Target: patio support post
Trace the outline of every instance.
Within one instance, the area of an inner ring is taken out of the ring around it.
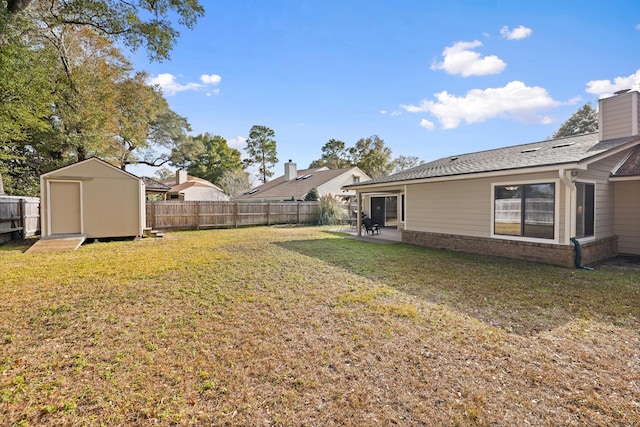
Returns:
[[[361,220],[361,194],[360,192],[356,190],[357,212],[356,224],[357,230],[357,235],[361,237],[361,229],[362,225]]]

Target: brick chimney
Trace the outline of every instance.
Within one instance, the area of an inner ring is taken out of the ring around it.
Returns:
[[[613,97],[604,98],[599,100],[599,140],[606,140],[623,137],[636,136],[639,134],[640,113],[638,104],[639,92],[630,90],[617,91]]]
[[[176,185],[178,185],[187,182],[187,171],[182,170],[178,170],[177,172],[176,170]]]
[[[294,180],[297,176],[297,172],[296,163],[292,163],[292,159],[288,159],[290,160],[283,166],[285,167],[284,180],[287,181]]]

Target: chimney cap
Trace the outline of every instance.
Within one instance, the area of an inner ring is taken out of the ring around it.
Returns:
[[[615,92],[614,91],[614,95],[618,95],[626,93],[631,91],[631,89],[627,88],[629,89],[625,89],[619,90]]]
[[[289,163],[293,162],[292,161],[292,159],[289,159]]]

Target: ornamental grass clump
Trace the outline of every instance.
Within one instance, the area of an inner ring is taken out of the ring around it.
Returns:
[[[339,220],[347,215],[346,210],[340,206],[340,203],[334,195],[330,194],[324,194],[319,199],[319,212],[318,225],[333,225],[337,224]]]

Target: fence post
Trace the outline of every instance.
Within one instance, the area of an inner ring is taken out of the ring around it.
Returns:
[[[199,230],[200,228],[199,217],[200,217],[199,212],[200,214],[200,203],[201,202],[197,201],[195,203],[195,222],[196,230]]]
[[[233,205],[233,220],[234,228],[237,228],[238,226],[238,202],[235,202]]]
[[[301,202],[298,202],[297,205],[297,220],[296,224],[300,224],[301,222],[300,214],[301,206]]]
[[[270,223],[270,202],[267,202],[267,206],[266,204],[267,210],[266,214],[267,224],[269,227]]]
[[[155,201],[153,201],[150,203],[151,209],[150,207],[151,215],[151,227],[152,229],[156,229],[156,216]]]
[[[25,238],[26,236],[27,219],[26,214],[26,200],[22,198],[19,200],[18,213],[20,218],[19,221],[19,227],[23,227],[20,233],[21,238]]]

